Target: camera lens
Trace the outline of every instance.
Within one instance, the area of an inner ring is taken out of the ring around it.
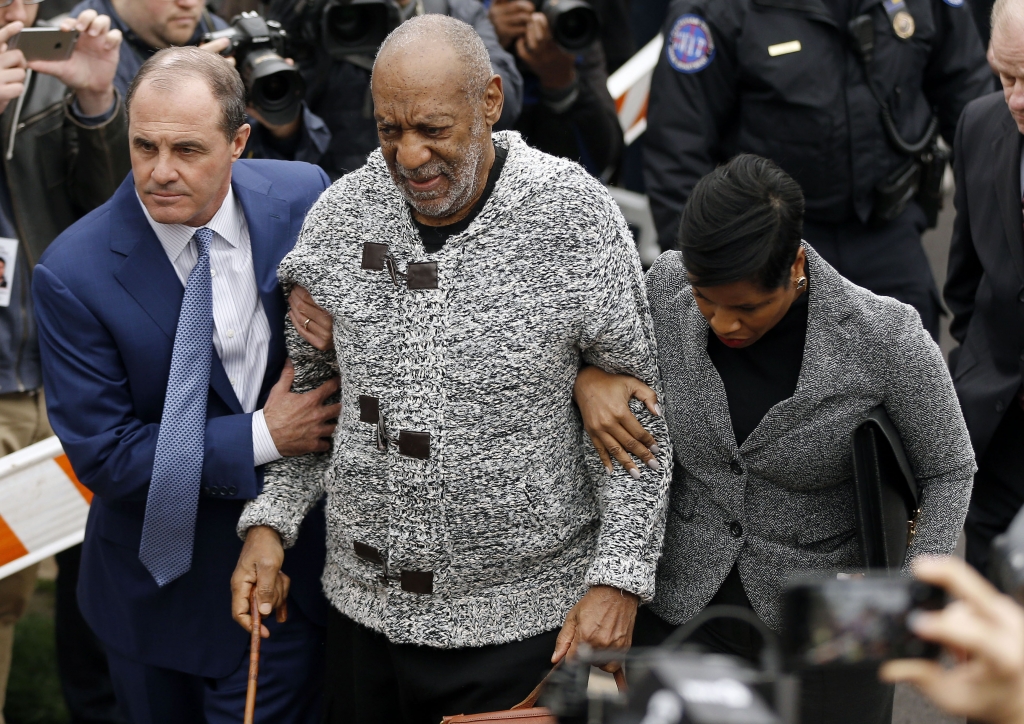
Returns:
[[[338,58],[353,54],[374,54],[392,27],[388,6],[379,0],[331,0],[324,9],[323,18],[323,30],[324,46],[333,57]]]
[[[547,17],[555,42],[567,51],[576,51],[585,49],[597,40],[600,26],[599,18],[596,12],[586,0],[548,0],[543,7],[543,11]]]
[[[276,53],[270,50],[251,52],[245,59],[240,70],[251,103],[268,123],[279,125],[291,122],[298,116],[305,89],[305,83],[300,73],[292,66],[288,64]]]
[[[328,15],[328,25],[330,34],[342,42],[349,42],[358,41],[366,32],[366,20],[356,8],[350,5],[334,7]]]

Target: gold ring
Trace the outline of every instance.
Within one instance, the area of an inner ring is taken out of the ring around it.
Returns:
[[[305,321],[303,324],[303,328],[308,331],[308,324],[309,324],[311,320],[308,318],[307,317]]]

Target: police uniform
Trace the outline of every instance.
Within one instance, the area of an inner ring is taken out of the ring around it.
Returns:
[[[680,213],[695,183],[718,164],[743,151],[771,158],[800,183],[806,198],[805,238],[847,278],[880,294],[890,295],[916,306],[932,335],[937,334],[940,306],[932,274],[919,239],[927,217],[913,200],[893,219],[880,223],[876,217],[876,187],[911,160],[888,137],[882,119],[882,103],[888,108],[899,136],[911,144],[926,136],[932,123],[951,142],[963,106],[991,89],[991,77],[970,11],[961,0],[674,0],[663,29],[666,44],[653,75],[645,147],[645,181],[663,249],[674,248]],[[865,61],[847,28],[851,18],[867,16],[873,35],[873,58]]]

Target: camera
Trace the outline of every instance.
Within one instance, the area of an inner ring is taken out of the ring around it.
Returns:
[[[555,42],[565,50],[571,52],[580,51],[590,46],[597,40],[600,29],[600,22],[598,14],[587,0],[543,0],[538,8],[547,18]]]
[[[906,620],[916,611],[936,611],[947,604],[946,592],[937,586],[902,577],[869,573],[863,578],[803,578],[790,581],[783,592],[783,645],[787,667],[792,670],[823,666],[876,666],[883,661],[896,658],[938,658],[941,650],[938,645],[923,641],[910,631]]]
[[[336,60],[341,60],[350,55],[365,55],[374,56],[388,34],[400,24],[396,4],[383,0],[327,0],[319,12],[321,43],[329,55]]]
[[[276,126],[293,122],[298,116],[305,91],[305,82],[297,69],[286,62],[282,56],[287,54],[287,34],[278,23],[272,20],[266,20],[255,12],[244,12],[234,18],[229,28],[205,34],[202,39],[203,44],[226,37],[231,43],[221,55],[234,57],[238,71],[245,85],[248,103],[255,107],[265,121]]]
[[[578,656],[551,674],[540,701],[563,724],[795,724],[800,721],[800,678],[805,671],[822,667],[853,669],[872,666],[893,658],[939,658],[940,648],[915,636],[907,626],[907,618],[917,611],[942,609],[948,600],[945,591],[935,586],[899,576],[869,573],[861,577],[842,577],[804,574],[790,579],[783,591],[782,636],[775,634],[749,609],[732,606],[710,606],[685,624],[658,648],[597,652],[582,647]],[[764,643],[758,668],[738,657],[707,652],[684,641],[710,620],[724,618],[744,621],[759,632]],[[612,695],[588,687],[591,666],[600,666],[613,661],[624,662],[629,678],[629,691]]]
[[[631,683],[628,692],[611,695],[597,690],[587,690],[591,665],[607,664],[608,656],[599,652],[594,655],[582,654],[552,673],[540,701],[556,717],[559,724],[797,724],[796,705],[798,690],[795,680],[771,669],[760,670],[733,656],[704,653],[693,647],[635,649],[615,659],[625,659]]]

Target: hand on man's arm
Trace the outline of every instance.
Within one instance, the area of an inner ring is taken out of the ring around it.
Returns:
[[[116,99],[113,82],[118,66],[122,35],[120,30],[110,28],[110,18],[90,9],[84,11],[76,18],[66,18],[61,24],[62,31],[79,30],[80,35],[72,55],[65,61],[32,61],[27,64],[32,70],[56,77],[73,91],[81,113],[86,116],[99,116],[111,110]]]
[[[661,417],[661,411],[656,392],[646,384],[631,376],[610,374],[595,366],[586,366],[578,373],[574,387],[573,396],[580,410],[585,429],[609,474],[613,472],[612,457],[637,480],[641,476],[633,457],[637,457],[653,470],[660,470],[660,465],[655,456],[661,452],[654,438],[639,422],[630,409],[629,402],[634,397],[643,402],[652,415]]]
[[[307,290],[297,284],[292,290],[288,298],[290,319],[300,337],[319,351],[327,351],[333,348],[333,321],[331,315],[317,305]]]
[[[339,391],[340,381],[337,377],[328,380],[318,387],[306,393],[292,393],[291,389],[294,378],[294,366],[288,359],[278,381],[271,390],[263,411],[268,430],[279,453],[286,458],[317,452],[327,452],[330,448],[330,443],[341,409],[340,403],[328,404],[326,400]]]

